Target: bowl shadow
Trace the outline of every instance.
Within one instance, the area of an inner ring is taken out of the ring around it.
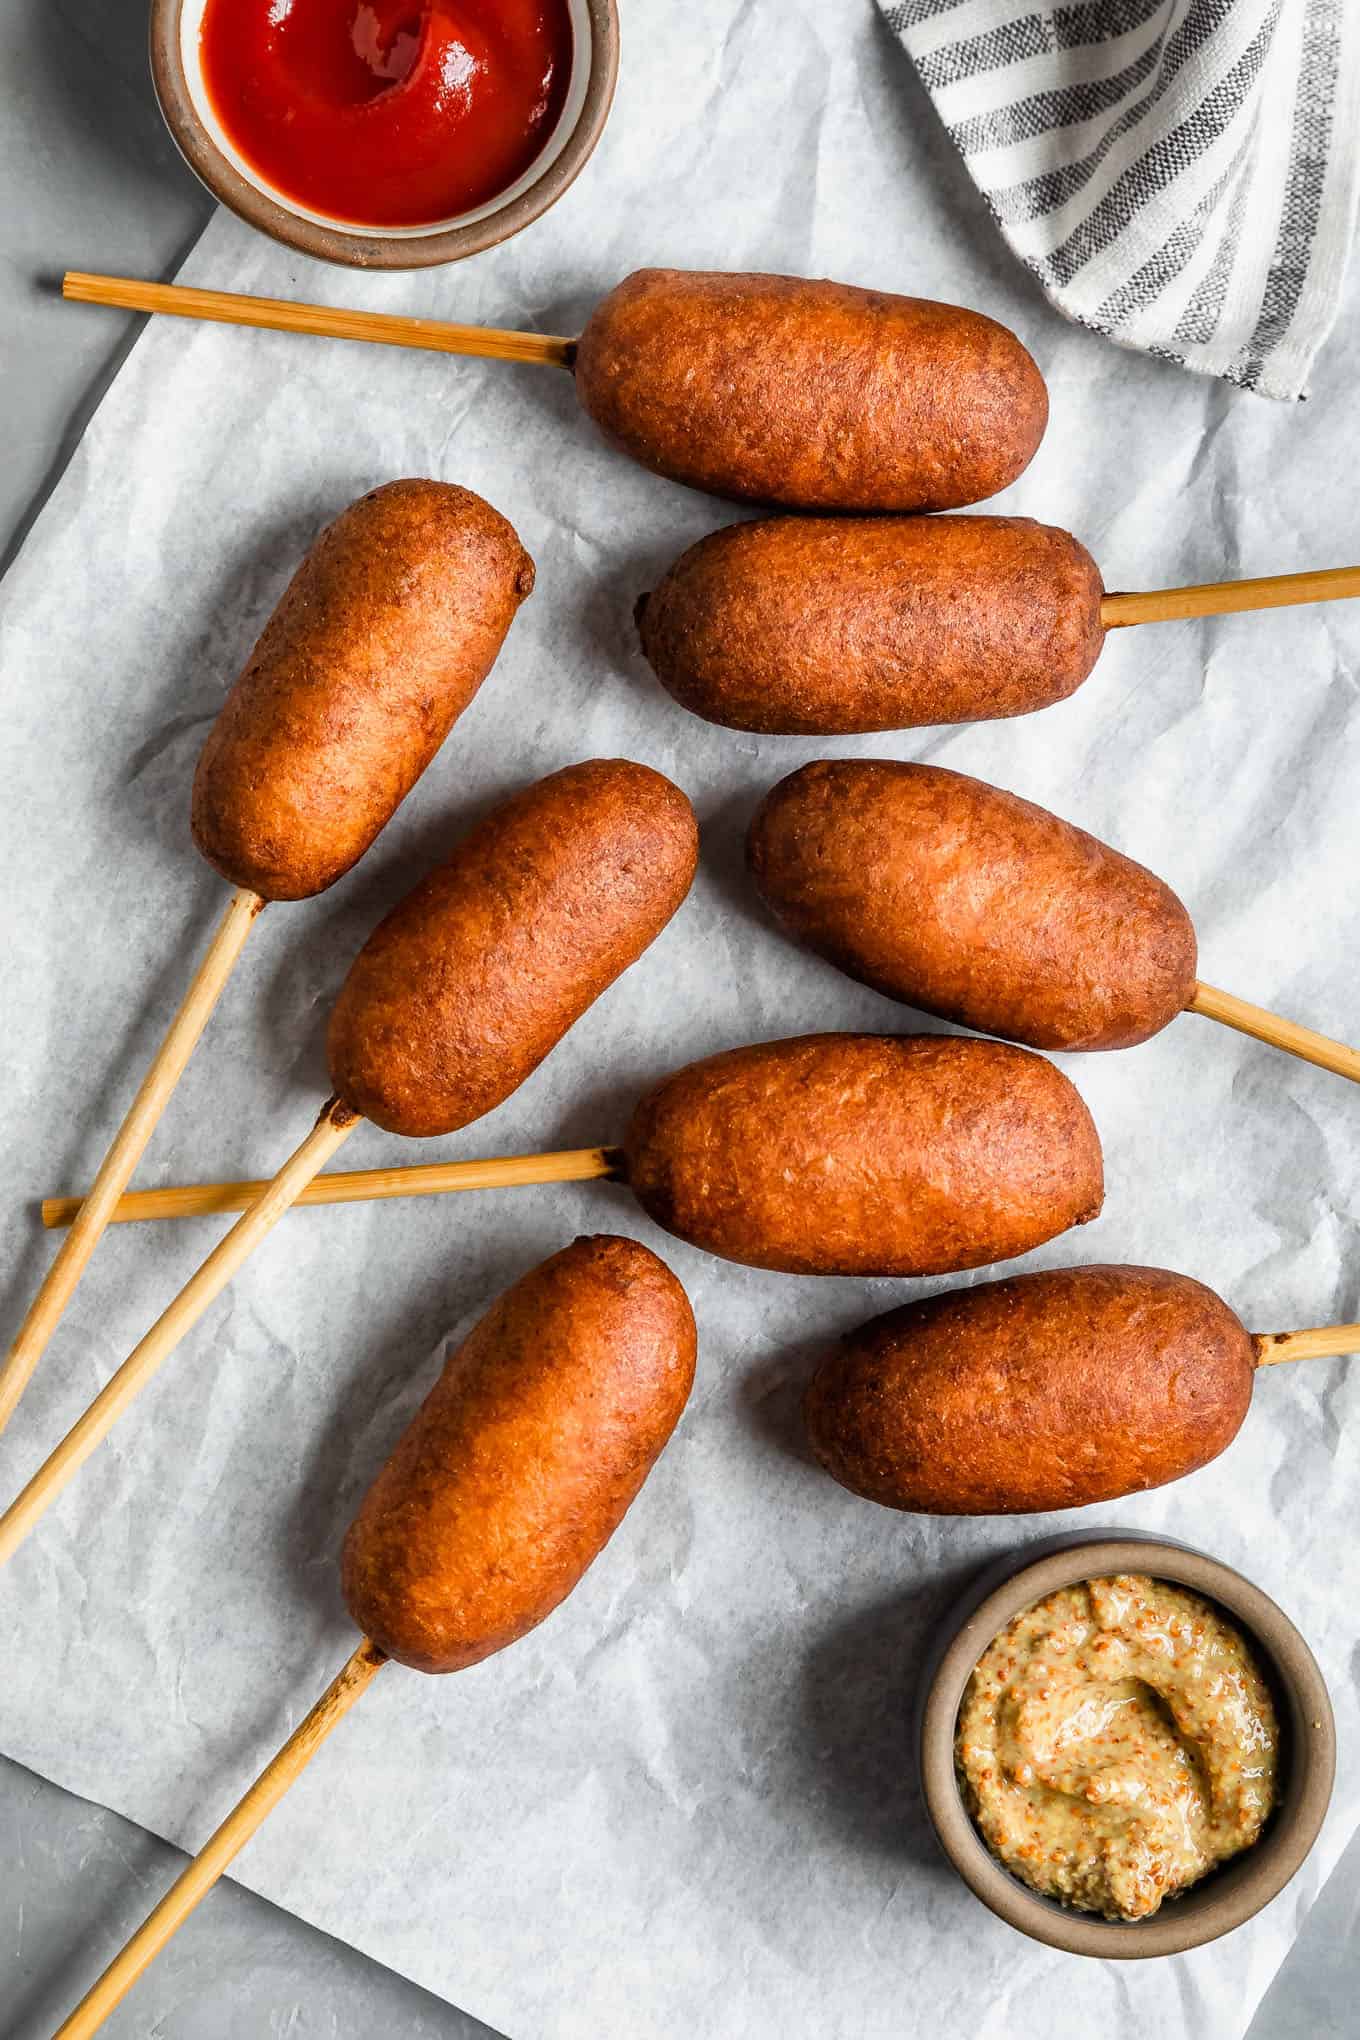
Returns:
[[[789,1754],[791,1784],[813,1825],[860,1850],[937,1873],[946,1884],[955,1876],[936,1844],[919,1783],[913,1718],[918,1685],[932,1634],[977,1566],[963,1563],[889,1595],[822,1630],[805,1648],[798,1677],[798,1731]]]

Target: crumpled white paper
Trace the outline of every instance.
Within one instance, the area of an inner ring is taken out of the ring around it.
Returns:
[[[795,1406],[812,1354],[828,1336],[914,1292],[909,1284],[789,1279],[725,1266],[657,1234],[617,1186],[587,1185],[296,1213],[282,1224],[0,1578],[7,1651],[0,1747],[44,1774],[193,1847],[255,1774],[352,1649],[334,1558],[358,1497],[434,1375],[441,1346],[515,1276],[583,1229],[631,1231],[660,1250],[689,1288],[703,1337],[694,1401],[642,1499],[572,1601],[514,1650],[452,1680],[388,1669],[238,1862],[244,1882],[523,2040],[738,2034],[884,2040],[909,2032],[1239,2036],[1360,1814],[1353,1524],[1360,1490],[1360,1367],[1340,1361],[1271,1370],[1229,1455],[1174,1488],[1065,1519],[938,1521],[895,1516],[848,1496],[807,1461]],[[674,775],[700,811],[704,867],[679,918],[519,1093],[479,1127],[418,1148],[365,1128],[345,1167],[610,1141],[656,1075],[724,1044],[827,1027],[911,1028],[914,1017],[790,946],[765,920],[741,871],[745,820],[771,781],[816,754],[941,759],[1056,808],[1161,871],[1196,914],[1205,977],[1344,1038],[1355,1033],[1358,611],[1345,605],[1119,632],[1072,701],[1022,721],[821,743],[743,737],[693,720],[658,689],[634,646],[632,602],[679,549],[735,513],[636,470],[595,438],[564,374],[158,320],[137,344],[7,582],[1,649],[9,699],[0,849],[5,874],[7,1337],[52,1253],[32,1200],[87,1183],[226,897],[188,841],[188,783],[208,723],[278,592],[319,526],[362,489],[402,474],[435,474],[476,487],[515,520],[540,573],[493,678],[376,849],[331,895],[266,913],[140,1172],[145,1184],[270,1171],[302,1137],[324,1092],[323,1023],[348,961],[382,910],[501,792],[582,755],[627,753]],[[485,258],[429,275],[367,278],[305,264],[218,216],[185,271],[198,283],[570,332],[628,269],[652,262],[819,273],[976,304],[1019,328],[1051,380],[1054,424],[1030,472],[998,503],[1075,529],[1119,588],[1338,563],[1360,551],[1352,494],[1360,329],[1343,321],[1309,406],[1278,412],[1065,326],[1003,251],[900,54],[869,8],[630,2],[619,102],[590,169],[545,222]],[[933,1851],[915,1791],[907,1722],[927,1637],[974,1566],[1055,1527],[1164,1529],[1241,1567],[1281,1600],[1321,1657],[1340,1717],[1342,1768],[1328,1826],[1307,1867],[1254,1925],[1192,1957],[1133,1967],[1088,1963],[1034,1947],[985,1914]],[[1065,1060],[1105,1135],[1106,1214],[1028,1264],[1129,1258],[1193,1271],[1264,1330],[1359,1317],[1360,1093],[1340,1080],[1188,1016],[1138,1051]],[[220,1221],[114,1231],[101,1249],[0,1451],[5,1498],[17,1490],[224,1229]]]

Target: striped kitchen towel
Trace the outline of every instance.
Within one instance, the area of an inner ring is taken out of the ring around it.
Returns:
[[[1360,0],[929,0],[879,0],[1014,252],[1033,270],[1059,311],[1126,344],[1278,399],[1301,397],[1310,366],[1336,318],[1360,186]]]

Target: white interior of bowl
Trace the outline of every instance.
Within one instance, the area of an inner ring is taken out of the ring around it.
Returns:
[[[183,0],[179,23],[181,60],[191,102],[214,144],[240,177],[273,203],[295,217],[332,230],[349,230],[371,238],[400,241],[476,224],[494,216],[532,187],[563,152],[582,115],[591,71],[592,33],[586,0],[567,0],[573,38],[572,72],[560,117],[543,148],[515,182],[476,209],[438,220],[407,226],[377,226],[307,209],[277,188],[241,155],[225,131],[207,92],[201,60],[200,31],[207,0]]]

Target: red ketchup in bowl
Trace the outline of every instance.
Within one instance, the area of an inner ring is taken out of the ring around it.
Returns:
[[[207,0],[199,35],[205,88],[221,126],[241,157],[282,196],[314,213],[364,226],[426,226],[473,210],[514,184],[548,142],[562,110],[572,65],[573,36],[566,0],[296,0]]]

